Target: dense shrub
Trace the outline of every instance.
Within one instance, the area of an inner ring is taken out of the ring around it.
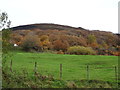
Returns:
[[[110,55],[119,56],[120,54],[117,48],[115,47],[111,47],[107,49],[105,48],[98,48],[96,49],[97,53],[97,55]]]
[[[93,49],[89,47],[77,46],[71,46],[73,47],[69,47],[67,52],[70,54],[83,55],[93,55],[97,53],[93,50]]]

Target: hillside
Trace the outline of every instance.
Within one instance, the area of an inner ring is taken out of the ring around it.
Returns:
[[[77,28],[69,26],[62,25],[56,24],[44,23],[40,23],[42,24],[37,24],[23,25],[11,28],[13,30],[27,30],[31,29],[31,30],[35,29],[39,29],[46,30],[51,29],[54,30],[52,29],[63,30],[72,30],[77,29],[86,30],[83,28],[79,27]]]
[[[114,51],[114,54],[118,49],[119,44],[120,46],[120,37],[119,39],[120,35],[119,34],[115,34],[111,32],[102,31],[96,30],[88,30],[81,27],[74,27],[62,25],[55,24],[44,23],[40,24],[35,24],[25,25],[14,27],[11,28],[12,32],[11,38],[12,37],[11,43],[15,43],[19,45],[20,46],[22,46],[23,43],[26,38],[28,38],[27,42],[30,39],[37,42],[40,42],[36,44],[37,46],[35,47],[42,47],[42,50],[46,48],[49,50],[58,50],[56,51],[62,50],[64,53],[70,47],[75,46],[79,46],[90,47],[92,48],[101,54],[107,50]],[[43,38],[43,42],[42,40]],[[39,51],[41,51],[40,49]],[[105,52],[104,54],[106,54]],[[109,54],[111,54],[110,52]],[[107,53],[108,55],[108,52]]]

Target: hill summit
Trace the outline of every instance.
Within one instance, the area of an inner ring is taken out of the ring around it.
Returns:
[[[78,28],[65,25],[54,24],[50,23],[42,23],[38,24],[35,24],[23,25],[10,28],[13,30],[31,30],[29,29],[33,30],[31,29],[37,29],[46,30],[50,29],[55,30],[53,29],[62,30],[72,30],[77,29],[86,30],[84,28],[80,27],[78,27]]]

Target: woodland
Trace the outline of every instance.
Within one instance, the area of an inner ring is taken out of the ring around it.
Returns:
[[[45,23],[43,24],[35,24],[19,26],[11,28],[10,42],[12,46],[15,44],[17,44],[19,48],[25,51],[38,52],[47,52],[45,51],[54,52],[60,54],[69,54],[86,55],[113,55],[118,56],[120,55],[119,51],[120,47],[120,36],[119,34],[115,34],[111,32],[102,31],[96,30],[88,30],[81,27],[76,28],[74,27],[62,25]]]

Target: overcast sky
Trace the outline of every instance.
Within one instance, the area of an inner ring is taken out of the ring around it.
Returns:
[[[97,30],[110,31],[116,33],[118,33],[118,1],[120,0],[0,0],[0,10],[8,13],[9,18],[12,22],[11,27],[16,26],[29,24],[38,23],[52,23],[64,25],[67,25],[75,27],[81,27],[92,30]]]

